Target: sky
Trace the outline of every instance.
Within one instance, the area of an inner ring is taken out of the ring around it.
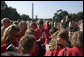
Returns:
[[[34,18],[35,18],[37,14],[38,18],[52,18],[54,16],[54,12],[55,14],[57,10],[62,9],[64,11],[65,10],[69,12],[67,13],[77,13],[81,11],[83,11],[83,1],[5,1],[9,8],[10,7],[16,8],[17,12],[21,15],[24,14],[29,15],[30,19],[32,16],[32,2],[34,5]]]

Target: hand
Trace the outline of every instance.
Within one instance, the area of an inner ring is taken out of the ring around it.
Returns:
[[[46,52],[50,52],[50,46],[52,45],[46,44]]]

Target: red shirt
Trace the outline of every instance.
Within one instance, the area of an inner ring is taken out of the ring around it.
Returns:
[[[44,56],[53,56],[53,52],[51,51],[47,53],[46,52]]]
[[[17,41],[19,42],[22,36],[24,36],[24,33],[20,33],[18,38]]]
[[[49,25],[45,24],[44,29],[49,31],[51,28],[52,27],[48,24]]]
[[[83,56],[83,48],[75,47],[71,48],[69,48],[67,54],[65,55],[70,56]]]
[[[83,56],[83,48],[74,47],[72,48],[67,49],[66,54],[65,52],[65,56]],[[65,49],[63,49],[59,52],[58,56],[63,56],[63,53]]]
[[[9,46],[6,44],[2,44],[1,47],[1,53],[3,53],[7,51],[6,48]],[[12,44],[16,47],[18,47],[18,46],[17,42],[13,42],[15,43],[10,43]]]
[[[59,52],[61,49],[59,46],[58,49],[53,51],[48,52],[50,53],[45,53],[45,56],[57,56]]]
[[[8,45],[6,44],[2,44],[1,47],[1,53],[3,53],[7,51],[6,49]]]
[[[36,44],[35,50],[36,51],[32,53],[32,56],[39,56],[40,49],[39,48],[38,44]]]
[[[42,35],[44,31],[47,37],[44,39],[47,41],[46,39],[50,39],[49,38],[50,35],[48,31],[43,29],[43,31],[41,31],[37,29],[36,28],[34,35],[35,33],[36,40],[38,40]],[[42,41],[37,44],[41,44],[45,42],[46,41]]]

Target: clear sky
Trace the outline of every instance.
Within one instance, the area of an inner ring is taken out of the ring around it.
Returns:
[[[81,11],[83,11],[83,1],[5,1],[8,6],[10,7],[10,6],[14,8],[16,8],[17,12],[21,15],[22,14],[26,14],[30,16],[31,19],[32,15],[32,2],[34,5],[34,19],[37,14],[38,18],[52,18],[53,17],[55,12],[60,9],[68,11],[70,13],[77,13]]]

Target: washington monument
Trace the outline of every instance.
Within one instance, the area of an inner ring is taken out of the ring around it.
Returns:
[[[34,19],[34,13],[33,2],[32,5],[32,19]]]

